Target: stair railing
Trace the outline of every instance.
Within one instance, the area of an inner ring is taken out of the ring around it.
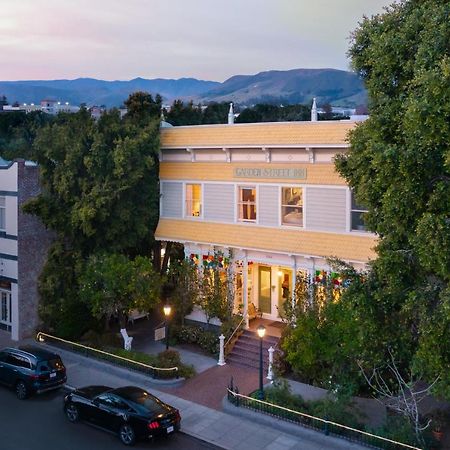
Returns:
[[[237,332],[241,327],[245,319],[245,317],[243,316],[239,323],[233,331],[232,333],[224,345],[224,351],[225,355],[228,355],[229,353],[229,349],[228,351],[229,345],[232,341],[233,337],[235,336]]]

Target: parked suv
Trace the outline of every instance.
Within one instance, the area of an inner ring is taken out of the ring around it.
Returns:
[[[62,386],[67,380],[66,371],[60,356],[56,354],[38,347],[30,346],[23,346],[18,348],[6,348],[0,351],[0,382],[15,389],[17,397],[22,400],[34,393],[39,393],[58,388]]]

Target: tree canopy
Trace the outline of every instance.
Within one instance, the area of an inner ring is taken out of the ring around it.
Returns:
[[[353,35],[349,52],[354,68],[363,79],[368,90],[370,117],[352,132],[350,138],[351,150],[336,159],[337,169],[353,189],[357,200],[369,209],[365,218],[368,228],[379,235],[378,258],[371,266],[364,291],[348,290],[348,301],[371,312],[373,320],[365,340],[380,358],[389,346],[394,349],[404,368],[412,368],[422,373],[430,381],[436,376],[441,376],[440,391],[450,397],[450,148],[450,2],[438,0],[407,0],[391,6],[382,14],[363,20]]]
[[[40,128],[53,121],[54,117],[41,111],[36,111],[28,113],[15,111],[0,114],[0,156],[7,160],[12,160],[15,158],[34,159],[33,143]],[[0,108],[2,101],[0,98]]]
[[[158,180],[159,112],[150,96],[142,95],[140,103],[137,94],[130,95],[130,105],[137,108],[130,110],[123,120],[117,110],[104,113],[96,123],[85,109],[75,114],[58,115],[54,123],[42,128],[35,142],[35,155],[40,166],[42,191],[41,195],[27,205],[27,211],[37,214],[47,227],[54,230],[74,247],[86,254],[106,249],[133,254],[149,252],[158,218],[159,200]],[[154,112],[142,109],[142,105],[153,102]]]

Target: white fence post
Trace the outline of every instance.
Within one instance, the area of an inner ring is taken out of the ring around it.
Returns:
[[[269,355],[269,362],[267,378],[268,379],[272,381],[274,377],[273,372],[273,357],[274,349],[272,346],[268,349]]]
[[[222,366],[226,364],[224,357],[224,341],[225,337],[222,333],[219,337],[220,342],[220,346],[219,359],[217,364],[220,366]]]

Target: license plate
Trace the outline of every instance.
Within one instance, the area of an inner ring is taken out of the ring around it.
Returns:
[[[173,432],[174,431],[174,427],[172,426],[171,426],[166,429],[168,434]]]
[[[55,378],[56,377],[56,373],[50,373],[50,378]]]

